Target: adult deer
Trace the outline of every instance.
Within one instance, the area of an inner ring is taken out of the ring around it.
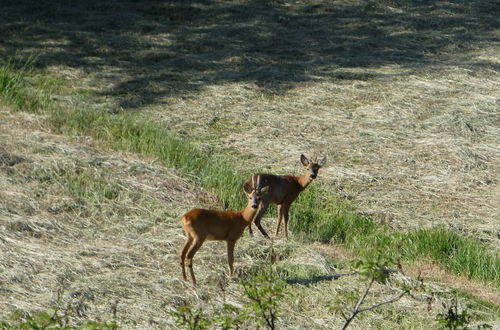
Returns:
[[[269,187],[261,184],[263,182],[256,176],[251,176],[250,183],[246,182],[243,185],[244,192],[248,198],[248,203],[244,210],[236,211],[225,211],[211,210],[195,208],[183,215],[181,222],[187,237],[184,247],[181,253],[181,266],[183,279],[187,280],[185,269],[185,262],[189,268],[193,284],[196,284],[195,276],[193,271],[192,260],[195,254],[206,240],[218,240],[227,242],[227,254],[229,270],[229,276],[233,275],[234,250],[236,242],[242,235],[246,227],[250,225],[257,211],[260,201],[267,196]]]
[[[289,212],[290,205],[307,186],[317,177],[319,169],[326,164],[326,157],[319,161],[315,160],[314,161],[301,154],[300,161],[306,169],[305,173],[299,176],[264,174],[255,174],[244,183],[248,184],[253,180],[256,175],[263,185],[269,186],[269,192],[266,196],[262,198],[261,204],[258,212],[255,217],[254,222],[257,227],[264,236],[269,238],[269,236],[260,223],[261,219],[270,203],[277,204],[278,212],[278,223],[276,233],[278,235],[281,223],[284,219],[284,225],[285,237],[287,237],[288,228]],[[252,229],[250,225],[249,230],[250,235],[253,235]]]

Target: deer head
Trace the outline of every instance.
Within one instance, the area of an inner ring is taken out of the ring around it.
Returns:
[[[305,155],[301,154],[300,159],[301,162],[308,172],[309,176],[311,180],[316,178],[318,173],[319,169],[325,165],[326,161],[326,157],[325,157],[319,161],[316,160],[318,159],[311,160],[313,159],[308,159]]]
[[[251,185],[245,182],[243,186],[244,191],[248,198],[252,208],[257,209],[260,202],[263,196],[269,192],[269,186],[263,183],[260,175],[252,175],[252,183]]]

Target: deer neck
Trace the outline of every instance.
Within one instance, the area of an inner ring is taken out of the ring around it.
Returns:
[[[312,181],[312,180],[309,175],[309,172],[307,172],[303,174],[302,175],[297,177],[297,181],[302,190],[304,190]]]
[[[245,209],[244,208],[241,212],[242,219],[249,224],[253,219],[258,210],[258,208],[256,209],[252,208],[251,203],[248,203],[248,204]]]

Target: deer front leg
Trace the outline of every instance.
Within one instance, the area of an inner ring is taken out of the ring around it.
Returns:
[[[253,221],[259,230],[262,234],[264,236],[269,239],[271,238],[269,236],[262,226],[260,222],[267,208],[268,204],[267,202],[262,201],[259,207],[259,209],[255,216]]]
[[[250,222],[250,225],[248,227],[248,231],[250,236],[253,237],[253,234],[252,225]]]

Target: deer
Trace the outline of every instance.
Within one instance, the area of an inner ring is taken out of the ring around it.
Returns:
[[[195,208],[190,210],[181,217],[181,223],[186,235],[186,241],[180,256],[183,280],[187,281],[185,267],[185,263],[188,266],[193,284],[196,285],[196,281],[193,269],[192,259],[205,241],[206,240],[227,241],[227,257],[229,272],[229,276],[233,276],[234,270],[233,265],[235,244],[242,235],[246,227],[249,226],[254,218],[261,200],[266,197],[270,187],[262,185],[262,181],[256,176],[252,176],[250,182],[243,183],[243,189],[248,199],[248,203],[244,209],[239,211],[234,211],[228,210],[224,211]]]
[[[269,187],[269,192],[262,198],[260,207],[253,221],[262,234],[267,238],[270,238],[260,223],[261,219],[270,203],[277,204],[278,212],[278,223],[275,236],[278,235],[282,221],[284,221],[284,226],[285,238],[288,238],[288,232],[289,210],[292,203],[305,188],[317,177],[319,169],[325,165],[326,161],[326,156],[319,161],[309,159],[302,153],[299,159],[306,170],[301,176],[262,174],[255,174],[245,181],[246,185],[255,180],[256,175],[258,180]],[[251,226],[249,226],[249,232],[252,237],[253,233]]]

